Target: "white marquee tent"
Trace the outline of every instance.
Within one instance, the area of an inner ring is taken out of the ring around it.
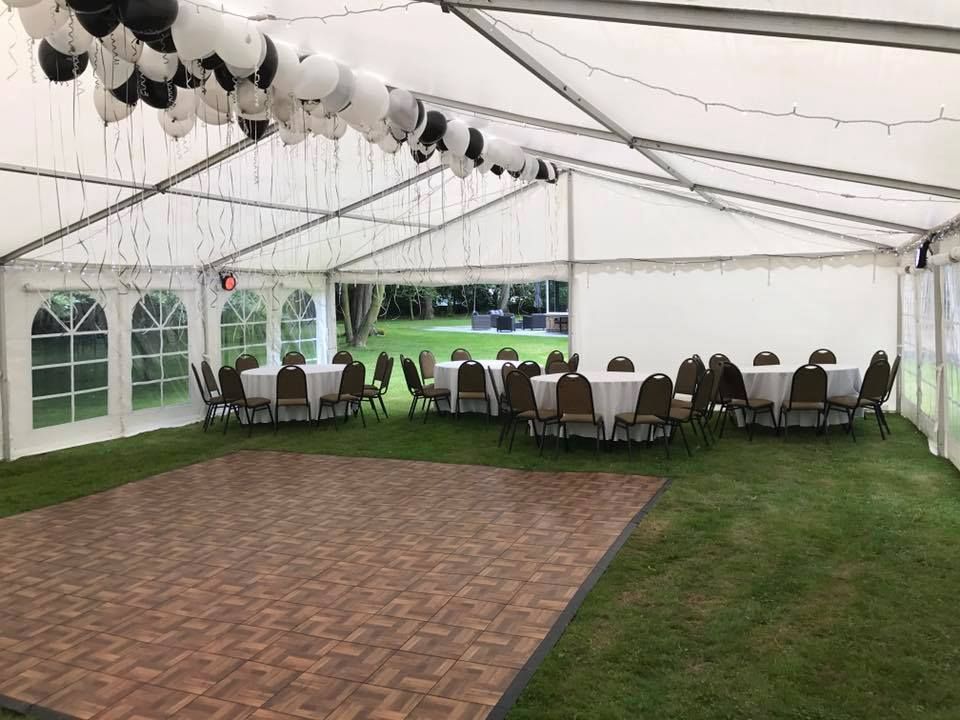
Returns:
[[[960,8],[950,0],[687,0],[673,4],[622,0],[345,0],[225,0],[216,6],[305,55],[320,53],[410,92],[430,107],[557,165],[559,183],[527,183],[476,171],[462,180],[435,158],[417,165],[406,150],[388,155],[353,130],[336,142],[317,136],[287,147],[273,127],[255,143],[234,124],[199,124],[181,140],[170,138],[144,102],[124,121],[104,126],[92,105],[99,88],[91,71],[75,82],[50,84],[36,63],[37,49],[11,10],[0,28],[5,109],[0,124],[0,357],[4,459],[196,420],[198,408],[187,365],[256,347],[274,361],[291,333],[321,361],[335,350],[335,281],[440,284],[558,279],[570,282],[571,346],[592,368],[623,352],[649,371],[671,371],[690,353],[724,352],[740,363],[767,348],[798,364],[821,345],[861,365],[878,348],[904,353],[900,407],[931,437],[931,448],[960,460],[960,273],[950,263],[905,275],[913,246],[931,237],[939,259],[959,240],[953,223],[960,213]],[[219,289],[218,272],[235,271],[244,290],[228,296]],[[72,294],[72,310],[52,301]]]

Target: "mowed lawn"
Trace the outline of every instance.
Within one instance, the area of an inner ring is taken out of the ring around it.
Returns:
[[[743,431],[729,431],[719,445],[686,458],[679,445],[668,462],[660,448],[642,449],[629,461],[622,447],[595,459],[587,442],[575,443],[572,452],[540,458],[531,439],[519,437],[512,455],[496,447],[498,426],[473,417],[459,420],[432,417],[427,424],[405,420],[408,396],[396,366],[387,422],[350,423],[339,432],[292,423],[276,434],[262,426],[248,439],[244,430],[201,432],[197,426],[162,431],[0,465],[0,516],[83,495],[239,449],[281,449],[301,452],[405,458],[549,470],[597,470],[669,477],[673,482],[606,571],[511,713],[510,719],[821,719],[909,718],[943,720],[960,717],[960,619],[956,610],[960,589],[960,474],[947,462],[929,455],[926,439],[907,421],[891,417],[892,437],[883,443],[873,421],[859,423],[856,445],[836,428],[828,440],[798,430],[786,441],[762,431],[751,444]],[[426,331],[420,323],[384,323],[387,335],[371,339],[369,351],[355,354],[370,366],[380,349],[412,356],[427,347],[443,359],[459,344],[486,358],[507,343],[542,362],[548,350],[566,343],[556,338],[476,335]]]

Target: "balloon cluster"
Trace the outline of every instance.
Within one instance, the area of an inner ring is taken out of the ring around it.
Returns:
[[[106,124],[127,118],[140,101],[159,110],[160,125],[171,138],[185,137],[198,121],[219,126],[234,119],[247,136],[258,141],[275,119],[283,143],[295,145],[311,134],[337,140],[352,126],[370,142],[392,155],[406,142],[416,163],[426,162],[438,149],[444,162],[458,177],[466,177],[475,169],[500,175],[507,171],[514,179],[556,181],[556,166],[526,153],[513,143],[487,136],[460,120],[447,118],[439,110],[429,110],[407,90],[389,89],[373,75],[357,72],[327,57],[315,54],[301,59],[295,50],[260,32],[252,21],[188,0],[2,0],[17,11],[27,33],[39,42],[38,58],[41,69],[52,82],[75,81],[91,64],[98,80],[94,98],[95,109]]]

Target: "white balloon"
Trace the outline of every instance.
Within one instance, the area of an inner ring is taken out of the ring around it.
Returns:
[[[259,88],[249,80],[243,80],[237,83],[236,92],[237,103],[241,113],[260,113],[266,111],[267,93]]]
[[[416,127],[418,116],[418,108],[416,99],[408,90],[396,88],[390,91],[389,98],[388,118],[392,124],[406,132],[412,132]]]
[[[34,39],[39,40],[53,33],[65,25],[69,18],[69,11],[58,6],[55,0],[41,0],[37,4],[19,8],[18,13],[22,24],[28,35]]]
[[[491,170],[492,164],[485,157],[481,157],[475,164],[475,169],[482,174],[486,174]]]
[[[38,3],[41,0],[2,0],[8,7],[16,9],[17,8],[29,7]]]
[[[215,47],[218,55],[226,64],[239,68],[250,68],[255,69],[258,65],[264,43],[262,36],[253,23],[247,19],[230,15],[224,15],[222,29]]]
[[[148,46],[144,46],[137,65],[144,76],[157,82],[168,82],[172,80],[177,70],[179,62],[178,57],[175,53],[161,53]]]
[[[335,116],[331,119],[333,120],[331,132],[328,136],[330,139],[337,140],[343,137],[346,133],[348,129],[348,125],[343,119],[338,116]]]
[[[281,124],[285,125],[291,130],[297,133],[306,134],[311,129],[308,125],[309,120],[309,116],[303,113],[297,113],[292,115],[289,121],[283,123]]]
[[[178,55],[183,60],[196,60],[207,56],[214,52],[219,42],[224,25],[223,15],[214,9],[194,3],[182,3],[171,31]]]
[[[335,125],[335,118],[331,116],[318,115],[312,114],[306,114],[305,121],[307,128],[316,135],[332,138]]]
[[[133,35],[131,31],[122,25],[118,25],[112,32],[101,40],[104,47],[113,54],[131,63],[136,63],[139,59],[145,45]]]
[[[283,123],[279,125],[278,133],[284,145],[289,146],[295,145],[304,141],[306,137],[306,133],[301,130],[297,130]]]
[[[394,154],[400,149],[400,144],[398,140],[390,134],[388,132],[377,144],[379,148],[386,153],[390,154]]]
[[[215,77],[211,76],[206,82],[201,91],[201,98],[205,104],[219,113],[230,114],[232,102],[230,96],[217,81]]]
[[[300,65],[299,77],[294,90],[294,95],[303,101],[317,101],[330,94],[336,86],[340,75],[340,71],[337,63],[330,59],[319,55],[313,55],[306,58]]]
[[[389,130],[385,121],[382,120],[367,130],[365,134],[367,141],[373,144],[377,144],[385,137],[390,135]]]
[[[292,116],[301,114],[299,104],[291,96],[285,95],[275,95],[272,86],[269,94],[271,97],[270,106],[274,117],[281,122],[289,122]]]
[[[122,120],[129,116],[134,111],[134,106],[126,104],[113,96],[108,89],[102,86],[98,86],[94,88],[94,104],[98,114],[105,123],[110,123]]]
[[[75,15],[70,14],[67,23],[46,38],[52,47],[63,54],[75,56],[88,51],[93,41],[93,36],[80,24]]]
[[[520,176],[520,180],[529,181],[535,180],[539,169],[539,164],[536,158],[528,154],[524,157],[524,164]]]
[[[275,42],[278,58],[276,75],[271,86],[277,96],[294,94],[301,75],[301,65],[296,50],[291,46],[281,43]]]
[[[442,153],[442,160],[451,170],[457,177],[462,179],[468,177],[474,168],[474,162],[468,159],[457,155],[451,151]]]
[[[506,159],[504,143],[500,139],[492,137],[485,137],[485,144],[483,156],[488,166],[498,165],[503,167]]]
[[[181,88],[174,103],[171,107],[166,109],[166,112],[173,118],[177,120],[183,120],[188,117],[196,115],[197,97],[194,92],[189,92],[182,89]]]
[[[206,103],[201,101],[197,103],[195,112],[198,118],[205,123],[211,125],[223,125],[230,121],[229,114],[220,112]]]
[[[130,78],[135,69],[134,65],[121,58],[115,56],[99,43],[94,43],[88,52],[89,57],[95,73],[105,87],[109,89],[113,89],[121,86]]]
[[[446,130],[443,136],[443,142],[450,152],[459,157],[465,157],[470,139],[469,128],[466,123],[459,119],[452,119],[447,122]]]
[[[242,111],[238,113],[240,117],[248,120],[261,121],[269,119],[267,112],[265,111],[259,112],[246,113]]]
[[[166,134],[176,139],[184,137],[195,127],[197,117],[191,114],[188,118],[180,120],[173,118],[168,112],[162,111],[159,114],[160,124]]]
[[[504,160],[503,167],[510,172],[519,172],[523,170],[525,160],[523,151],[517,146],[511,143],[503,142]]]
[[[339,113],[347,121],[358,126],[371,127],[386,116],[389,106],[389,94],[384,84],[372,76],[364,73],[356,74],[356,82],[353,97],[350,105]]]

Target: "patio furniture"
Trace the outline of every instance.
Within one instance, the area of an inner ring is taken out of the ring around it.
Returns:
[[[394,363],[394,358],[382,353],[381,355],[386,359],[381,370],[380,358],[378,358],[377,367],[374,374],[374,380],[373,384],[365,385],[363,391],[363,399],[369,402],[379,423],[380,420],[375,401],[378,401],[385,417],[389,417],[383,398],[388,390]]]
[[[276,432],[279,422],[279,412],[282,407],[288,408],[293,407],[305,407],[309,419],[311,411],[306,375],[302,367],[295,364],[288,364],[281,368],[276,375],[275,400],[276,414],[274,418],[274,427]]]
[[[243,408],[248,427],[248,436],[252,434],[253,419],[258,411],[267,410],[272,425],[275,421],[271,408],[270,400],[265,397],[247,397],[241,378],[240,372],[228,366],[223,366],[219,372],[219,383],[223,392],[224,402],[229,406],[223,431],[225,435],[229,426],[230,410],[236,415],[238,422],[242,423],[240,412]]]
[[[352,361],[344,367],[341,377],[339,391],[325,395],[320,398],[320,405],[317,418],[318,427],[325,407],[331,409],[334,429],[338,430],[336,414],[336,407],[340,404],[344,405],[343,419],[345,424],[349,418],[349,412],[352,408],[355,413],[359,413],[363,426],[366,427],[362,406],[363,391],[365,383],[365,369],[363,364],[358,361]]]
[[[632,457],[632,440],[630,430],[638,425],[645,425],[647,429],[647,442],[652,443],[656,429],[661,430],[667,457],[670,458],[669,440],[666,428],[671,411],[671,403],[673,396],[673,381],[665,374],[654,374],[644,380],[638,393],[635,407],[632,412],[617,414],[614,423],[611,434],[611,441],[615,441],[618,429],[623,428],[627,439],[628,457]]]
[[[432,403],[439,414],[439,400],[443,399],[450,409],[450,390],[432,385],[424,386],[411,359],[401,356],[401,364],[408,390],[412,397],[411,405],[408,414],[408,420],[412,421],[418,403],[423,400],[425,404],[424,424],[427,420],[430,406]]]

